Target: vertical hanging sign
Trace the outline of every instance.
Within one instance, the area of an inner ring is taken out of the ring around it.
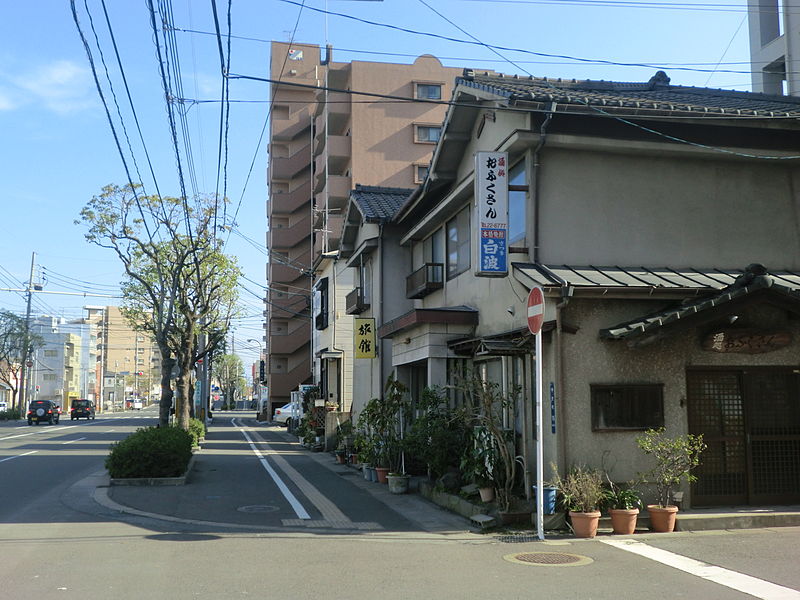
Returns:
[[[377,358],[376,345],[375,318],[354,318],[354,336],[355,358]]]
[[[503,152],[476,152],[475,157],[475,204],[476,202],[474,237],[476,251],[475,276],[506,276],[508,271],[508,175],[507,171],[508,155]]]

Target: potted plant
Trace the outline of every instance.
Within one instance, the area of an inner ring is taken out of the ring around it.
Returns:
[[[697,436],[688,434],[669,437],[664,428],[648,430],[636,440],[639,447],[645,454],[652,456],[655,460],[655,466],[643,475],[645,481],[656,486],[657,503],[647,506],[650,519],[651,529],[657,532],[670,532],[674,530],[678,507],[669,503],[674,489],[683,480],[691,482],[697,479],[691,472],[699,463],[700,455],[706,447],[701,434]]]
[[[482,427],[478,426],[473,428],[470,434],[470,442],[461,459],[460,468],[462,477],[478,486],[481,502],[492,502],[495,498],[495,484],[493,476],[496,471],[498,458],[498,450],[491,435]]]
[[[598,509],[604,497],[604,492],[602,478],[597,470],[581,466],[572,467],[563,479],[559,474],[556,468],[552,465],[554,475],[551,485],[559,490],[562,496],[564,504],[569,512],[573,530],[576,537],[587,538],[595,537],[601,514]]]
[[[640,494],[635,487],[634,482],[629,482],[623,486],[615,483],[606,475],[607,482],[609,486],[604,495],[604,503],[607,507],[612,524],[613,533],[623,535],[630,535],[634,533],[639,512],[642,505]]]

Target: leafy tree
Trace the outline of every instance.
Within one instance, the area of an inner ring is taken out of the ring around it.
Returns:
[[[160,424],[167,425],[173,398],[171,383],[173,370],[177,364],[178,405],[175,412],[180,426],[188,427],[192,386],[192,370],[196,361],[212,352],[224,337],[236,297],[235,288],[238,271],[234,260],[222,253],[215,232],[226,230],[216,224],[217,204],[214,198],[200,197],[192,199],[142,195],[139,184],[122,186],[108,185],[81,210],[81,219],[88,227],[87,240],[116,253],[124,267],[126,278],[123,282],[123,312],[134,327],[152,334],[161,353],[161,385]],[[197,344],[201,336],[205,343]]]
[[[26,326],[24,318],[3,309],[0,313],[0,380],[8,386],[12,393],[12,408],[22,408],[21,404],[23,399],[17,397],[19,391],[22,366],[27,357],[31,355],[34,350],[44,345],[43,337],[31,333]]]
[[[240,394],[245,383],[243,363],[237,355],[227,354],[223,354],[214,361],[212,370],[213,376],[218,382],[223,391],[226,402],[230,402],[239,394]]]

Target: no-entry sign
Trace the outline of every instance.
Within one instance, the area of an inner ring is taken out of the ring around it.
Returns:
[[[527,303],[527,319],[529,330],[534,336],[540,333],[544,317],[544,297],[542,289],[536,285],[530,291]]]

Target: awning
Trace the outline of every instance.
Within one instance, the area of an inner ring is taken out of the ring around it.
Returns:
[[[427,308],[414,309],[386,323],[379,328],[378,333],[379,338],[387,338],[420,324],[441,324],[474,326],[478,324],[478,311],[472,307],[464,306],[455,306],[453,307]]]
[[[346,267],[351,267],[356,266],[358,261],[362,255],[371,253],[378,245],[378,237],[365,239],[348,259],[346,263]]]
[[[642,267],[546,265],[535,263],[512,263],[514,277],[529,289],[533,286],[552,287],[570,286],[574,291],[595,292],[615,291],[683,294],[711,292],[724,289],[732,285],[745,273],[745,269],[691,268],[678,269],[669,267],[649,268]],[[795,290],[800,289],[800,273],[792,271],[774,271],[769,274],[776,283]]]
[[[796,314],[800,314],[800,292],[797,287],[790,287],[781,283],[785,278],[766,273],[766,269],[758,265],[751,265],[733,284],[716,293],[701,298],[682,302],[672,307],[600,330],[600,337],[615,340],[643,337],[636,345],[641,345],[665,335],[667,329],[672,332],[682,329],[693,327],[719,319],[725,314],[729,314],[748,304],[759,302],[765,302],[779,306]]]

